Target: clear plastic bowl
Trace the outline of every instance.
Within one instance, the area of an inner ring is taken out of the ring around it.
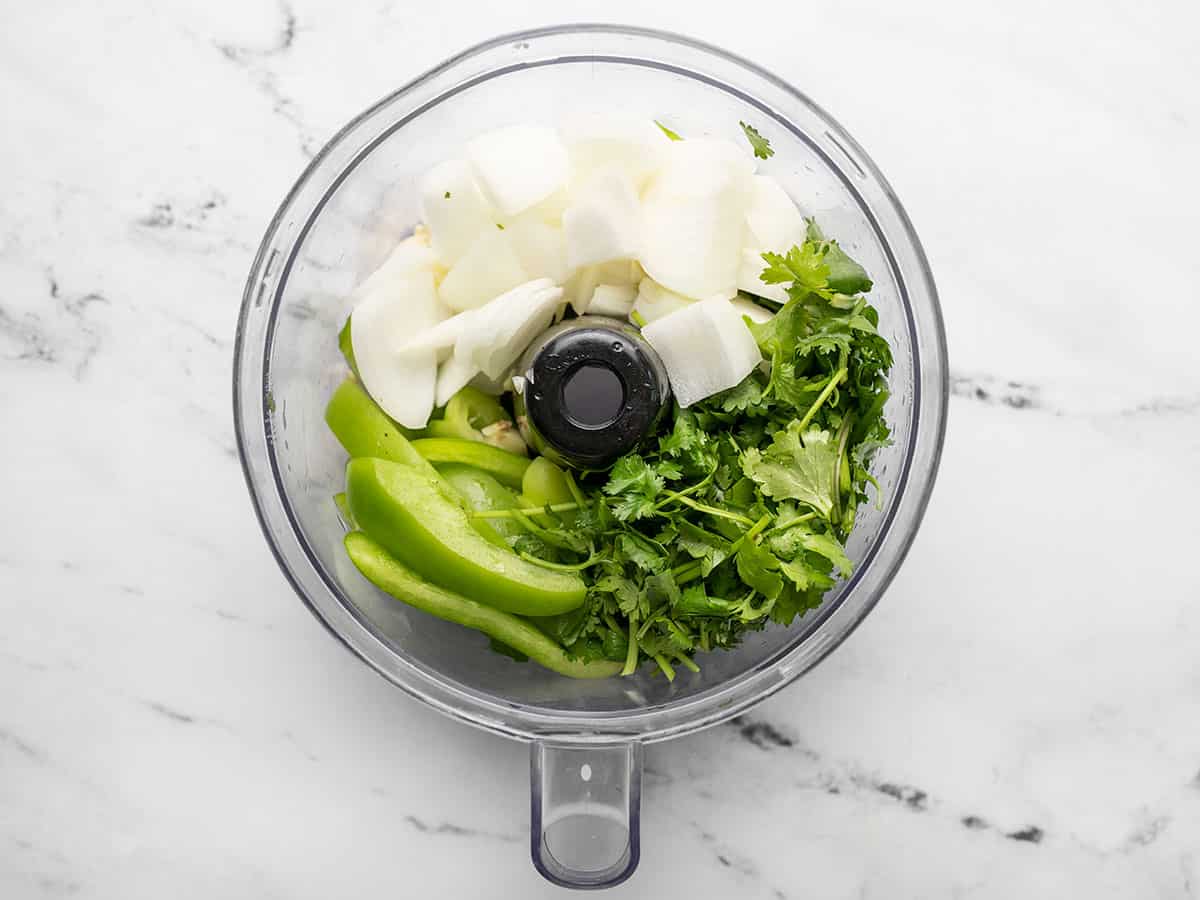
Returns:
[[[900,565],[922,517],[938,466],[947,404],[946,350],[935,288],[921,247],[894,193],[865,153],[833,119],[790,85],[743,59],[677,35],[624,27],[587,25],[546,29],[500,37],[450,59],[358,116],[319,153],[283,202],[266,233],[247,283],[235,347],[234,410],[242,465],[262,529],[286,577],[306,604],[337,638],[384,677],[419,700],[468,723],[532,744],[532,848],[535,865],[547,878],[569,887],[601,887],[623,881],[637,864],[641,744],[686,734],[735,716],[797,678],[837,646],[875,605]],[[343,530],[330,497],[342,488],[346,456],[324,424],[322,409],[346,371],[335,340],[352,288],[419,219],[416,179],[433,164],[459,153],[465,141],[488,128],[529,120],[557,121],[582,109],[611,110],[663,120],[686,137],[710,133],[738,138],[738,120],[751,122],[770,139],[776,154],[759,167],[779,179],[799,206],[864,264],[876,283],[871,296],[895,355],[887,413],[895,443],[878,454],[873,470],[882,487],[882,508],[862,507],[848,548],[856,572],[830,592],[822,607],[787,628],[774,627],[750,636],[737,650],[698,655],[701,671],[668,682],[645,667],[634,677],[580,682],[492,653],[484,636],[415,611],[376,590],[353,569],[342,548]]]

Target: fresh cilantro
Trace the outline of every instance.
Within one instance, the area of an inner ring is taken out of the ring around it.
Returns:
[[[639,455],[631,454],[621,458],[613,469],[603,491],[619,500],[613,511],[620,521],[631,521],[651,515],[655,507],[655,502],[664,486],[664,478]]]
[[[766,160],[774,155],[774,151],[771,147],[769,141],[764,137],[752,126],[744,122],[739,122],[743,132],[751,145],[755,157]]]
[[[730,413],[740,412],[752,415],[761,414],[766,411],[762,409],[764,393],[762,384],[755,377],[749,376],[737,385],[717,395],[714,400],[723,412]]]
[[[783,580],[779,574],[780,562],[773,554],[753,543],[746,543],[739,550],[737,556],[737,572],[744,583],[771,600],[776,600],[783,588]]]
[[[764,494],[777,500],[794,499],[810,506],[824,517],[830,516],[836,501],[835,468],[838,460],[828,432],[815,427],[801,435],[797,426],[799,422],[793,421],[785,431],[777,432],[771,445],[765,452],[753,447],[746,451],[743,466],[747,475],[758,484]]]
[[[616,541],[615,550],[618,557],[644,572],[651,573],[658,572],[666,566],[666,557],[651,540],[635,532],[627,531],[619,535]]]
[[[683,475],[683,471],[679,463],[668,460],[661,460],[657,465],[655,470],[660,479],[667,481],[672,481],[680,479]]]
[[[783,625],[790,625],[796,616],[819,606],[823,591],[815,590],[802,591],[789,584],[784,587],[770,611],[770,616],[773,621]]]
[[[850,575],[852,571],[852,565],[843,548],[837,540],[828,534],[807,533],[801,537],[802,546],[808,551],[818,554],[828,560],[844,576]]]
[[[730,542],[719,535],[710,532],[686,520],[681,520],[678,525],[678,532],[677,544],[682,550],[701,562],[701,575],[706,576],[730,555]]]
[[[669,609],[681,598],[681,591],[672,575],[668,572],[651,575],[645,579],[643,587],[644,605],[647,610],[652,612],[658,609]]]
[[[807,242],[802,245],[793,247],[784,254],[766,252],[762,254],[762,258],[767,265],[759,278],[766,284],[779,284],[792,283],[788,293],[796,292],[825,290],[828,286],[829,269],[820,245]]]
[[[639,591],[637,585],[629,579],[619,575],[609,575],[603,577],[592,586],[591,590],[598,593],[611,595],[615,601],[618,609],[628,616],[638,608],[639,600]]]

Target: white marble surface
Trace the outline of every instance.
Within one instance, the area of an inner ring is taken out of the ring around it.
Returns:
[[[613,0],[602,7],[542,0],[507,3],[158,2],[9,2],[0,17],[0,615],[0,898],[545,897],[557,894],[528,865],[526,749],[455,724],[401,696],[329,638],[286,586],[258,533],[235,457],[229,399],[231,340],[243,277],[270,214],[310,154],[350,115],[451,52],[502,30],[598,16],[682,30],[752,57],[810,92],[856,135],[891,179],[925,241],[944,300],[955,381],[943,471],[925,526],[897,582],[864,627],[820,668],[740,722],[648,750],[642,869],[613,897],[868,898],[1200,898],[1200,374],[1199,370],[1200,10],[1192,0],[978,4],[943,2],[727,5]]]

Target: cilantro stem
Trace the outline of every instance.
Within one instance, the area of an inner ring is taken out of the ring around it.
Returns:
[[[588,504],[569,469],[564,469],[563,472],[568,489],[580,509],[586,509]]]
[[[798,431],[802,431],[808,425],[819,410],[832,394],[835,389],[848,374],[848,370],[844,367],[834,373],[825,387],[802,418],[796,427]]]
[[[619,625],[611,614],[606,612],[602,615],[605,622],[611,630],[619,634],[624,638],[626,634],[623,628]]]
[[[813,512],[807,513],[795,516],[785,521],[779,521],[768,530],[771,532],[782,531],[817,517],[817,513]]]
[[[693,500],[689,497],[677,492],[667,492],[669,499],[678,501],[697,511],[738,522],[747,526],[755,525],[754,521],[745,516],[722,509],[706,505]]]
[[[625,676],[631,675],[636,671],[638,656],[638,643],[636,635],[636,629],[637,615],[636,610],[629,616],[628,650],[625,663],[620,675]]]
[[[525,529],[552,546],[574,552],[582,552],[578,546],[573,546],[559,537],[550,529],[542,527],[529,518],[521,510],[508,510],[513,514],[513,518]]]
[[[705,478],[685,489],[677,492],[667,492],[670,496],[656,504],[652,510],[655,514],[665,505],[680,497],[689,495],[705,488],[712,480],[715,475],[716,469],[714,468]]]
[[[676,583],[682,585],[694,580],[703,575],[703,570],[702,563],[698,561],[696,563],[688,566],[685,572],[675,577]]]
[[[537,507],[483,510],[471,513],[472,518],[487,519],[512,518],[520,518],[524,516],[543,514],[547,511],[547,506]],[[549,511],[554,513],[571,511],[581,508],[582,503],[570,502],[549,505]]]
[[[692,569],[701,567],[703,561],[697,560],[690,560],[670,570],[673,577],[675,577]]]
[[[772,517],[769,513],[764,515],[756,522],[752,523],[752,527],[734,542],[730,547],[730,555],[736,553],[738,549],[748,541],[753,541],[766,527],[770,522]]]
[[[834,523],[840,522],[842,518],[842,495],[843,491],[841,474],[843,461],[846,451],[853,416],[848,414],[840,426],[838,437],[838,446],[834,461],[834,467],[832,475],[832,483],[834,487],[833,495],[834,501],[831,513],[830,521]]]
[[[669,682],[673,681],[675,677],[675,673],[674,669],[662,654],[654,654],[652,657],[661,669]]]
[[[700,667],[690,658],[681,653],[676,656],[677,661],[692,672],[695,673],[700,673]]]
[[[756,590],[752,589],[738,604],[739,611],[738,614],[743,621],[755,621],[765,616],[774,605],[774,601],[766,599],[762,606],[755,608],[752,603],[757,594]]]
[[[518,555],[522,558],[532,563],[547,569],[566,572],[578,572],[590,567],[598,562],[600,558],[593,550],[588,559],[580,563],[570,564],[555,563],[541,558],[522,550]]]

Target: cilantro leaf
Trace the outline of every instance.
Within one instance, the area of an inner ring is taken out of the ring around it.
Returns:
[[[616,542],[616,551],[619,557],[646,572],[652,573],[660,571],[666,566],[666,559],[659,547],[643,536],[631,531],[626,531],[619,535]]]
[[[760,414],[765,414],[763,386],[753,373],[737,385],[718,394],[709,401],[717,404],[724,413],[743,412],[751,415]]]
[[[807,533],[802,535],[800,541],[805,550],[820,555],[830,562],[844,576],[850,575],[853,567],[842,546],[833,536],[827,534]]]
[[[656,494],[662,486],[653,470],[643,457],[635,453],[620,458],[611,471],[608,481],[604,488],[605,494],[618,495],[630,490],[642,491],[651,487]]]
[[[671,461],[662,460],[656,465],[655,471],[659,478],[665,481],[670,481],[679,480],[683,475],[683,470],[679,464]]]
[[[703,477],[715,466],[716,460],[709,435],[699,427],[696,416],[693,412],[676,407],[674,425],[670,433],[659,439],[660,452],[669,456],[678,463],[684,474],[696,477]],[[663,464],[659,463],[660,473]]]
[[[801,377],[796,374],[795,364],[781,361],[775,362],[772,377],[772,393],[776,399],[796,409],[806,409],[815,400],[827,383],[827,377],[824,373],[811,377]]]
[[[763,323],[752,323],[748,326],[764,356],[773,359],[783,359],[795,356],[795,348],[797,343],[805,338],[807,315],[803,304],[797,300],[790,300],[775,316]]]
[[[750,542],[742,545],[737,554],[737,573],[744,583],[765,596],[770,600],[775,600],[783,589],[784,583],[778,572],[780,565],[779,560],[767,550]]]
[[[598,616],[595,609],[588,603],[571,611],[550,617],[545,617],[542,623],[564,646],[569,647],[575,644],[583,636],[594,629],[598,623]]]
[[[790,624],[796,617],[811,609],[817,608],[820,604],[821,592],[817,590],[802,591],[789,584],[784,587],[772,608],[770,614],[772,620],[786,626]]]
[[[765,284],[776,284],[793,283],[789,291],[797,291],[801,294],[826,289],[828,284],[829,269],[819,245],[806,241],[803,245],[794,246],[784,254],[764,252],[761,258],[768,264],[759,277]]]
[[[798,422],[793,421],[786,430],[777,432],[771,445],[764,453],[753,447],[744,453],[743,468],[747,475],[757,483],[764,494],[775,499],[794,499],[807,504],[828,519],[838,498],[835,477],[838,457],[829,432],[813,427],[800,436]]]
[[[764,137],[752,126],[745,122],[739,121],[741,127],[743,132],[753,148],[754,156],[761,159],[768,159],[774,155],[774,151],[771,147],[769,141]]]
[[[640,593],[635,583],[627,578],[617,575],[607,575],[595,582],[591,588],[592,592],[611,595],[621,613],[629,615],[638,608]]]
[[[702,576],[706,576],[730,555],[730,542],[723,538],[685,520],[681,520],[678,525],[679,535],[676,542],[679,547],[695,559],[700,560]]]
[[[619,500],[612,511],[618,520],[631,521],[648,516],[653,512],[656,500],[664,485],[664,478],[638,454],[630,454],[620,458],[612,470],[603,491]]]
[[[844,252],[836,240],[828,240],[813,218],[807,221],[806,244],[811,243],[821,251],[828,269],[828,288],[832,291],[848,295],[869,292],[874,284],[863,267]]]
[[[645,580],[642,591],[643,605],[647,612],[666,606],[668,609],[678,602],[681,596],[681,591],[675,580],[669,572],[664,572],[648,576]]]
[[[804,563],[803,559],[782,561],[780,565],[781,570],[799,590],[806,590],[811,586],[810,568]]]

